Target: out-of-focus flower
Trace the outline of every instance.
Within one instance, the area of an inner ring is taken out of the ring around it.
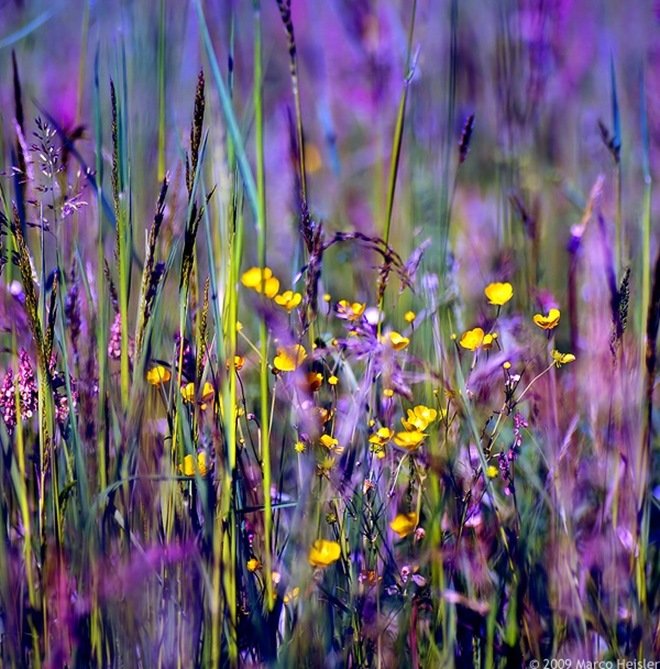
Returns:
[[[482,345],[485,334],[483,329],[479,327],[467,331],[463,334],[459,342],[460,346],[470,351],[474,351]]]
[[[390,441],[394,433],[390,428],[386,427],[380,427],[375,433],[371,435],[369,439],[369,443],[383,445]]]
[[[405,429],[409,431],[415,431],[422,432],[427,428],[429,424],[435,421],[437,417],[437,410],[423,405],[417,405],[412,409],[408,409],[407,414],[407,419],[402,419],[401,421]]]
[[[7,427],[8,432],[12,433],[16,423],[16,409],[15,386],[13,373],[12,369],[8,369],[3,380],[0,390],[0,409],[4,421]]]
[[[337,376],[333,375],[331,375],[327,380],[328,384],[332,386],[336,386],[337,385],[339,380]]]
[[[326,448],[331,449],[338,445],[338,440],[330,435],[326,434],[322,434],[319,440],[322,445]]]
[[[31,418],[38,410],[38,389],[34,374],[28,353],[22,348],[19,353],[19,367],[17,380],[20,399],[22,417],[25,419]]]
[[[207,402],[211,401],[214,397],[215,391],[212,384],[208,381],[203,384],[201,399],[202,402]]]
[[[246,565],[248,571],[252,573],[257,571],[261,566],[261,565],[260,561],[256,558],[255,559],[254,557],[247,560]]]
[[[547,315],[539,314],[535,314],[533,317],[533,322],[542,329],[547,330],[554,329],[559,324],[561,313],[559,309],[555,308],[551,308]]]
[[[493,346],[494,343],[497,338],[497,333],[488,333],[485,334],[482,342],[482,346],[484,350],[490,350]]]
[[[399,432],[394,435],[394,443],[401,448],[410,451],[414,451],[420,446],[427,435],[418,431],[415,430],[411,431]]]
[[[245,363],[245,359],[244,357],[239,355],[235,355],[234,358],[234,368],[236,371],[240,371],[243,367]],[[228,360],[226,363],[226,368],[230,370],[230,363]]]
[[[299,596],[300,591],[300,587],[296,586],[291,590],[286,593],[283,598],[284,604],[288,604],[294,600]]]
[[[576,360],[575,354],[569,353],[561,353],[555,349],[550,352],[554,363],[558,368],[565,364],[571,363]]]
[[[407,323],[411,323],[415,320],[416,316],[415,312],[411,310],[408,310],[404,315],[404,319]]]
[[[493,465],[489,465],[486,470],[487,477],[492,479],[497,477],[499,472],[499,468]]]
[[[403,538],[414,532],[418,522],[418,516],[416,512],[411,512],[409,513],[401,513],[396,515],[389,525],[392,530],[401,538]]]
[[[389,344],[394,350],[399,351],[405,349],[408,345],[410,340],[406,337],[395,331],[393,331],[386,334],[383,338],[383,342]]]
[[[328,566],[339,560],[341,553],[341,548],[338,542],[329,540],[319,539],[314,541],[310,549],[308,557],[309,563],[313,566],[323,568]]]
[[[195,385],[193,382],[189,382],[181,387],[181,394],[184,401],[188,403],[193,403],[195,399]]]
[[[277,354],[274,359],[273,365],[278,371],[285,372],[291,372],[296,370],[302,363],[305,359],[307,355],[304,347],[300,344],[296,344],[289,347],[281,347],[277,349]]]
[[[196,459],[193,455],[189,454],[184,457],[183,464],[179,466],[179,470],[184,476],[189,477],[195,476],[197,469],[201,477],[205,476],[208,472],[208,457],[205,451],[198,452]]]
[[[258,267],[252,267],[243,274],[241,278],[241,282],[245,287],[253,289],[258,293],[262,293],[267,297],[271,299],[275,297],[279,291],[280,283],[278,279],[274,277],[271,269],[266,267],[262,269]]]
[[[299,440],[295,442],[294,446],[294,450],[298,453],[302,453],[306,450],[306,446],[304,442],[301,440]]]
[[[502,283],[497,282],[488,284],[484,290],[484,293],[491,305],[501,306],[507,303],[513,297],[513,288],[511,284],[507,282]]]
[[[288,311],[286,312],[290,312],[298,306],[302,302],[302,297],[300,293],[288,290],[274,297],[274,302]]]
[[[162,365],[158,365],[153,367],[147,372],[146,379],[149,384],[156,387],[160,387],[165,383],[169,382],[171,378],[171,374],[169,370]]]
[[[358,320],[364,312],[366,307],[366,303],[360,303],[356,302],[350,303],[346,300],[340,300],[337,305],[337,315],[338,317],[352,322]]]
[[[121,356],[121,315],[117,312],[111,326],[108,342],[108,355],[111,360],[119,360]]]
[[[315,392],[319,390],[322,384],[323,379],[323,375],[319,372],[312,372],[307,373],[306,379],[307,387],[310,392]]]

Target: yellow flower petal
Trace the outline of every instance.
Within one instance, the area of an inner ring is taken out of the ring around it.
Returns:
[[[196,459],[193,455],[189,454],[184,457],[183,464],[179,466],[179,470],[185,477],[193,477],[196,473],[196,465],[199,472],[200,476],[205,476],[208,472],[208,461],[206,452],[203,451],[198,453]]]
[[[409,338],[406,337],[395,331],[390,332],[383,338],[385,342],[388,342],[394,350],[399,351],[404,349],[408,346],[409,342]]]
[[[277,355],[275,356],[273,364],[276,369],[283,372],[291,372],[296,370],[302,363],[305,359],[307,355],[304,346],[297,344],[290,347],[282,347],[277,349]]]
[[[201,401],[204,402],[209,402],[213,400],[215,393],[213,386],[210,382],[205,382],[202,390]]]
[[[171,374],[169,370],[162,365],[158,365],[148,370],[146,377],[147,382],[153,386],[158,387],[167,382],[171,379]]]
[[[501,306],[507,303],[513,297],[513,289],[511,284],[507,282],[503,283],[491,283],[484,289],[484,293],[491,305]]]
[[[458,343],[464,348],[473,352],[481,346],[485,335],[483,328],[478,327],[465,332]]]
[[[542,329],[547,330],[554,329],[559,323],[561,314],[559,309],[555,308],[551,308],[547,315],[539,314],[535,314],[533,317],[533,322]]]
[[[406,537],[414,531],[418,523],[418,518],[417,513],[413,512],[405,514],[398,514],[389,524],[391,529],[401,538]]]
[[[375,433],[371,435],[368,441],[373,444],[383,445],[389,441],[394,434],[393,430],[387,427],[380,427]]]
[[[327,380],[328,384],[334,386],[338,384],[339,380],[337,376],[333,375],[331,375]]]
[[[394,435],[394,443],[401,448],[410,451],[417,450],[427,435],[416,430],[399,432]]]
[[[308,557],[309,563],[315,567],[326,567],[339,560],[341,553],[341,548],[339,542],[321,539],[314,541],[310,549]]]

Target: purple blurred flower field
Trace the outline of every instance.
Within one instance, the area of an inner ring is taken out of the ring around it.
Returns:
[[[564,667],[655,661],[660,655],[657,338],[660,321],[659,203],[654,187],[660,163],[660,4],[656,2],[392,0],[210,0],[112,2],[0,0],[0,341],[0,665],[10,667],[521,667],[561,658]]]

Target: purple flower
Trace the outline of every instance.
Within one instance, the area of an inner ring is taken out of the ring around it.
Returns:
[[[15,384],[12,370],[8,369],[3,380],[0,390],[0,412],[9,432],[13,432],[16,422]]]
[[[31,363],[27,352],[22,348],[19,353],[18,387],[19,391],[21,406],[21,411],[23,420],[31,418],[38,411],[38,389]]]

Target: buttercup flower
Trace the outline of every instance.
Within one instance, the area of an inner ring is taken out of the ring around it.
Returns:
[[[319,439],[320,443],[325,447],[330,450],[337,446],[338,446],[338,440],[330,435],[324,433]]]
[[[576,358],[574,354],[570,353],[561,353],[556,349],[551,352],[552,358],[555,364],[558,369],[562,365],[567,364],[573,362]]]
[[[339,560],[341,553],[341,548],[338,542],[329,540],[319,539],[314,541],[310,549],[308,557],[309,563],[314,567],[318,567],[323,568],[328,566]]]
[[[285,372],[291,372],[296,370],[302,363],[305,359],[307,355],[304,346],[297,344],[290,347],[281,347],[277,349],[277,354],[274,359],[273,365],[278,371]]]
[[[200,476],[205,476],[208,472],[208,461],[206,451],[198,452],[196,459],[193,455],[189,454],[184,457],[183,464],[179,466],[179,470],[184,476],[189,477],[195,476],[196,472],[196,468],[195,463],[196,463]]]
[[[535,314],[533,317],[533,322],[542,329],[547,330],[554,329],[559,323],[561,314],[559,309],[555,308],[551,308],[547,315],[539,314]]]
[[[480,347],[484,339],[485,334],[483,328],[478,327],[465,332],[458,343],[464,348],[471,351],[474,351]]]
[[[383,445],[389,441],[394,434],[393,430],[387,427],[380,427],[375,433],[371,435],[369,439],[369,443]]]
[[[413,430],[411,431],[399,432],[394,435],[394,443],[401,448],[410,451],[417,450],[427,435],[417,430]]]
[[[408,409],[407,414],[407,419],[402,419],[402,424],[407,431],[415,431],[422,432],[427,428],[429,424],[436,420],[438,414],[436,410],[423,405],[417,405],[412,409]]]
[[[410,310],[404,314],[404,319],[407,323],[411,323],[415,320],[416,316],[415,312]]]
[[[181,387],[181,394],[184,401],[188,403],[193,403],[195,399],[195,384],[192,382],[190,382]]]
[[[158,365],[153,367],[147,372],[146,379],[149,384],[153,386],[158,387],[171,380],[171,372],[162,365]]]
[[[414,512],[404,514],[398,514],[389,524],[391,529],[401,538],[403,538],[414,532],[416,526],[418,522],[418,515]]]
[[[290,312],[298,306],[302,302],[302,297],[300,293],[287,290],[281,294],[274,297],[274,302],[288,311],[286,312]]]
[[[383,341],[389,344],[394,350],[399,351],[404,349],[408,346],[409,342],[408,338],[393,330],[383,337]]]
[[[279,280],[273,276],[272,270],[267,267],[263,268],[263,273],[260,267],[252,267],[243,274],[241,278],[242,284],[246,287],[254,289],[257,293],[262,293],[267,297],[272,299],[276,296],[279,290],[280,284]]]
[[[484,293],[491,305],[501,306],[507,303],[513,297],[513,289],[511,284],[507,282],[503,283],[495,282],[497,283],[491,283],[484,288]]]
[[[364,312],[366,307],[366,303],[350,303],[346,300],[340,300],[337,305],[337,315],[341,318],[352,322],[358,320]]]
[[[246,566],[249,572],[254,572],[258,570],[261,566],[261,564],[258,559],[254,558],[249,558],[251,559],[247,560]]]

